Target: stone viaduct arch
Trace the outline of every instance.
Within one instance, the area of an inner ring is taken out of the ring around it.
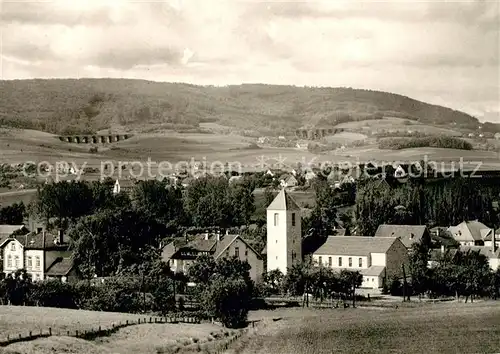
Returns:
[[[69,143],[84,144],[101,144],[117,142],[128,139],[133,136],[129,134],[111,134],[109,135],[86,135],[64,136],[59,136],[59,140],[65,142]]]

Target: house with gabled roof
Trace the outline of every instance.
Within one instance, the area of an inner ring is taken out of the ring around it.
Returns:
[[[229,235],[231,234],[221,235],[220,233],[214,234],[207,233],[195,236],[194,239],[181,245],[177,245],[173,242],[166,245],[162,250],[162,260],[167,263],[174,272],[186,273],[189,267],[199,256],[206,255],[212,256],[216,260],[222,258],[231,258],[235,257],[242,261],[247,261],[250,266],[250,276],[254,281],[258,281],[264,272],[262,256],[239,235]]]
[[[400,239],[396,237],[345,236],[329,236],[323,244],[317,250],[312,253],[312,260],[319,266],[331,268],[335,271],[340,271],[344,269],[354,271],[359,271],[363,277],[362,288],[379,289],[393,277],[398,277],[402,275],[402,266],[408,263],[408,254],[407,249]]]
[[[280,184],[283,188],[287,188],[294,187],[298,185],[298,181],[294,175],[285,175],[280,178]]]
[[[483,246],[485,238],[487,238],[493,231],[492,229],[477,220],[471,221],[465,221],[455,226],[450,226],[448,230],[456,241],[460,243],[461,246]]]
[[[25,234],[11,235],[0,244],[0,248],[3,256],[3,272],[7,275],[21,269],[25,269],[31,276],[34,281],[47,279],[47,273],[64,281],[69,281],[70,279],[76,279],[76,274],[73,267],[72,254],[69,248],[69,243],[61,230],[56,234],[50,233],[41,229]]]
[[[425,225],[404,225],[382,224],[377,229],[374,236],[377,237],[396,237],[400,238],[400,239],[407,249],[410,249],[413,244],[422,240],[430,243],[430,235],[429,231]]]
[[[131,193],[134,187],[135,183],[133,180],[129,179],[116,179],[113,188],[113,194],[126,193]]]

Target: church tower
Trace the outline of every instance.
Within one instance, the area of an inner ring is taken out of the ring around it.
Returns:
[[[302,246],[301,223],[301,209],[292,197],[283,189],[282,189],[268,207],[267,212],[267,272],[272,270],[279,269],[283,274],[287,274],[287,269],[295,263],[302,261]]]

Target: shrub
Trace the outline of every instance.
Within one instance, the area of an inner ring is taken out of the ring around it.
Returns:
[[[77,298],[76,288],[70,284],[64,283],[55,279],[53,280],[49,280],[33,283],[33,287],[31,297],[31,301],[39,306],[66,308],[77,308]]]
[[[246,281],[241,277],[231,277],[227,278],[222,276],[216,276],[205,288],[201,295],[201,306],[208,314],[217,318],[222,322],[224,326],[231,328],[238,328],[246,325],[251,297],[251,290]]]

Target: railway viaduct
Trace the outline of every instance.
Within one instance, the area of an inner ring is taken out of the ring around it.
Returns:
[[[309,140],[315,139],[322,138],[329,135],[334,135],[334,134],[342,132],[344,130],[342,129],[336,128],[338,129],[330,128],[316,128],[312,129],[300,129],[296,130],[296,136],[302,139],[311,139]]]
[[[120,134],[118,135],[115,134],[111,135],[86,135],[64,136],[59,136],[59,140],[64,142],[82,144],[100,144],[111,143],[129,139],[133,135],[127,134]]]

